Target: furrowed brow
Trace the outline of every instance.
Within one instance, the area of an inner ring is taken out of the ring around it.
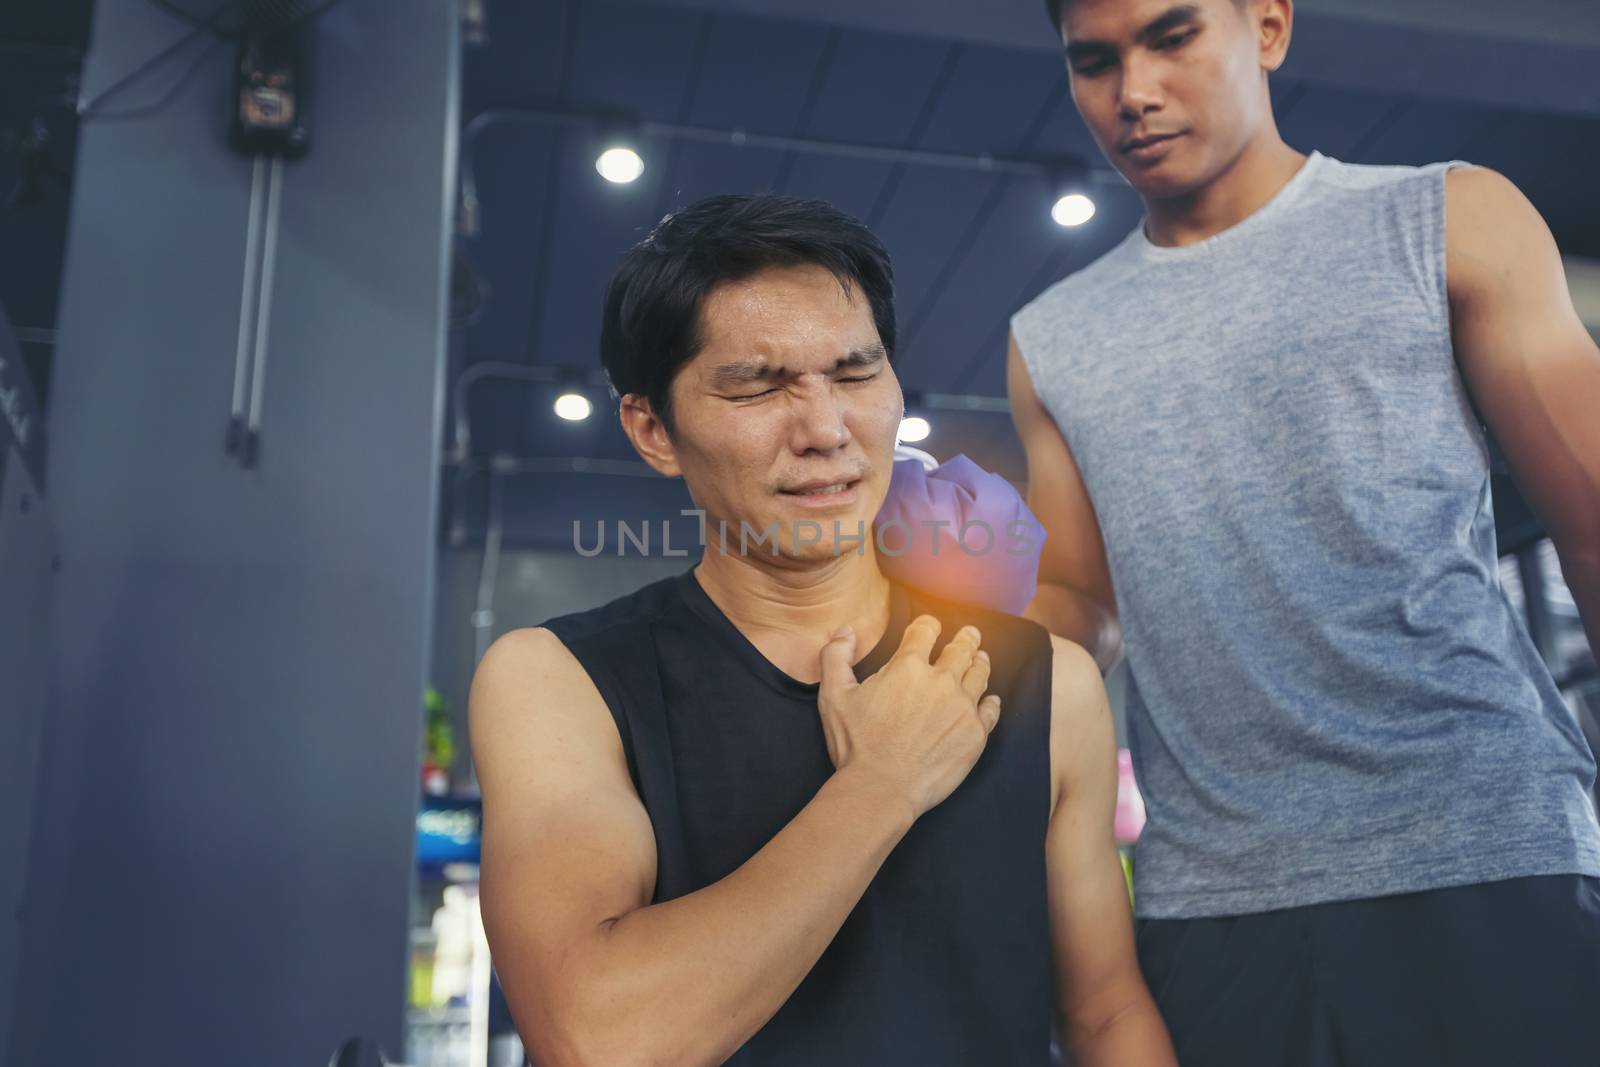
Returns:
[[[714,389],[727,389],[771,380],[783,377],[786,371],[781,367],[776,367],[763,360],[746,360],[721,365],[712,370],[709,381]]]
[[[835,370],[858,369],[870,367],[886,359],[887,353],[881,343],[875,343],[853,350],[835,363]]]

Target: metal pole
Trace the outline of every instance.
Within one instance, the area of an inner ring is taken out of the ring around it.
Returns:
[[[265,249],[263,255],[261,293],[257,314],[254,365],[243,459],[245,466],[253,466],[257,454],[261,419],[265,367],[268,353],[268,341],[281,203],[283,164],[281,157],[275,157],[271,164],[266,220]]]
[[[266,158],[257,154],[253,162],[246,249],[240,307],[231,413],[226,440],[227,452],[237,452],[241,444],[246,403],[246,386],[258,276],[258,255],[261,229],[260,210]]]

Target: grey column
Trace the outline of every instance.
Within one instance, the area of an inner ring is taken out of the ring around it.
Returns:
[[[10,1063],[306,1066],[325,1063],[340,1039],[360,1033],[401,1054],[414,815],[433,584],[458,77],[455,6],[450,0],[343,0],[317,25],[312,155],[285,168],[258,467],[246,470],[222,450],[231,399],[252,165],[225,145],[231,46],[221,44],[166,110],[136,121],[83,124],[52,386],[49,488],[64,569],[55,577],[52,688],[23,917]],[[186,31],[146,0],[99,0],[84,85],[90,97]],[[123,109],[159,98],[190,60],[189,53],[105,106]]]

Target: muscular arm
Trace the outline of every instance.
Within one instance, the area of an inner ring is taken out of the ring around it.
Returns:
[[[1115,602],[1099,524],[1077,466],[1061,432],[1035,392],[1014,336],[1009,342],[1007,378],[1014,423],[1026,453],[1028,472],[1027,505],[1049,534],[1040,559],[1038,594],[1024,615],[1089,650],[1102,672],[1110,669],[1121,656],[1121,638],[1115,615]]]
[[[498,973],[532,1060],[540,1065],[715,1064],[727,1058],[774,1014],[816,962],[890,851],[910,826],[915,812],[902,796],[869,775],[838,771],[791,823],[734,873],[706,889],[652,906],[656,858],[651,824],[630,780],[617,731],[598,691],[562,643],[546,630],[522,630],[503,636],[487,653],[472,684],[471,737],[484,795],[483,910]]]
[[[1058,791],[1047,837],[1047,871],[1058,1005],[1075,1062],[1083,1067],[1174,1067],[1176,1062],[1168,1034],[1142,978],[1135,954],[1128,893],[1112,830],[1116,791],[1116,753],[1111,714],[1097,669],[1081,648],[1054,637],[1051,756]]]
[[[1549,530],[1592,647],[1600,648],[1600,353],[1574,310],[1555,243],[1540,215],[1511,182],[1493,171],[1466,167],[1447,175],[1447,268],[1453,341],[1458,364],[1475,404],[1506,455],[1516,481]]]

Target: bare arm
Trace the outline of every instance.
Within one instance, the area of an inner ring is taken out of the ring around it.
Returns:
[[[988,678],[987,658],[975,656],[978,635],[952,640],[933,667],[927,659],[939,627],[910,626],[897,658],[862,686],[848,678],[853,644],[837,640],[824,650],[824,684],[838,704],[822,711],[838,770],[790,823],[731,876],[677,900],[652,905],[656,860],[652,827],[628,775],[621,743],[606,706],[583,669],[555,636],[544,630],[520,630],[497,640],[478,669],[471,696],[471,735],[484,796],[483,901],[485,923],[507,1000],[534,1061],[542,1065],[713,1064],[723,1062],[776,1012],[820,957],[888,854],[920,813],[943,799],[973,765],[1000,710],[993,697],[978,702]]]
[[[1051,759],[1058,790],[1047,836],[1047,870],[1058,1004],[1075,1064],[1087,1067],[1176,1067],[1170,1038],[1141,975],[1136,958],[1127,888],[1113,835],[1113,817],[1116,798],[1116,755],[1111,713],[1098,672],[1082,648],[1053,637]]]
[[[1592,647],[1600,648],[1600,353],[1574,310],[1557,247],[1540,215],[1511,182],[1491,170],[1468,168],[1451,171],[1447,177],[1447,264],[1453,341],[1458,364],[1476,405],[1506,455],[1516,481],[1549,530]]]
[[[1115,665],[1121,654],[1121,637],[1116,618],[1115,601],[1099,524],[1077,466],[1059,428],[1036,395],[1014,336],[1009,342],[1007,378],[1014,423],[1026,453],[1028,470],[1027,505],[1049,534],[1040,561],[1038,594],[1024,615],[1088,649],[1103,672]]]

